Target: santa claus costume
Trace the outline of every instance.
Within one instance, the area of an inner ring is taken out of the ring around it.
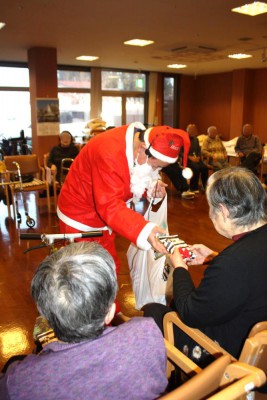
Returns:
[[[119,263],[114,244],[115,232],[128,239],[142,249],[147,249],[151,247],[147,239],[155,224],[147,221],[139,214],[129,207],[133,198],[131,176],[135,164],[133,148],[133,142],[136,129],[145,130],[146,128],[138,122],[129,125],[111,129],[91,139],[82,149],[74,161],[59,195],[57,213],[60,220],[60,231],[66,233],[100,230],[104,233],[102,237],[86,239],[97,241],[110,252],[116,263],[118,273]],[[153,157],[168,163],[176,162],[181,146],[184,146],[186,158],[190,143],[187,132],[163,126],[147,129],[144,135],[145,145]]]

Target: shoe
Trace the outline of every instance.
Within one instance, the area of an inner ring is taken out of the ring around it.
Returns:
[[[195,197],[195,193],[188,190],[189,191],[182,192],[181,197],[185,199],[193,199]]]

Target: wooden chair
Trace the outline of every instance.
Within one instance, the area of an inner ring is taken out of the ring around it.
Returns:
[[[13,205],[14,203],[14,194],[23,190],[23,192],[29,192],[34,191],[39,193],[45,190],[46,192],[46,196],[48,211],[49,212],[51,211],[49,189],[49,185],[45,178],[45,171],[43,167],[41,167],[38,158],[36,154],[26,155],[5,156],[4,161],[9,172],[9,180],[12,184],[12,180],[17,172],[17,168],[14,163],[18,164],[20,168],[21,175],[32,175],[33,178],[32,181],[22,183],[22,188],[16,177],[16,183],[10,185],[12,195]]]
[[[195,369],[196,374],[180,386],[160,398],[162,400],[193,400],[214,399],[212,400],[238,399],[245,398],[246,394],[253,388],[262,386],[266,382],[266,377],[263,371],[257,368],[238,362],[231,362],[231,356],[227,354],[220,357],[213,362],[208,366],[202,370],[187,357],[166,340],[165,342],[168,360],[178,366],[183,370]]]
[[[164,335],[166,340],[173,346],[174,342],[173,325],[175,325],[189,336],[196,342],[216,359],[224,355],[230,356],[232,362],[238,361],[241,363],[245,363],[261,369],[266,373],[267,369],[267,321],[260,322],[253,327],[248,336],[243,347],[239,360],[236,359],[224,349],[200,331],[197,329],[189,327],[181,321],[181,320],[175,311],[165,314],[163,323],[164,325]],[[181,369],[190,375],[194,374],[199,372],[199,366],[197,370],[193,364],[188,364],[187,370],[183,370],[183,366],[181,363]],[[168,361],[168,374],[174,369],[174,365]],[[257,399],[262,397],[260,393],[256,393],[256,399]]]

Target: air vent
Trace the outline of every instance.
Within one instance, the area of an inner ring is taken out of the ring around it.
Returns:
[[[192,53],[199,54],[209,54],[217,51],[217,49],[212,47],[204,46],[198,45],[200,46],[181,46],[171,49],[172,52],[179,53],[187,53],[194,54]]]

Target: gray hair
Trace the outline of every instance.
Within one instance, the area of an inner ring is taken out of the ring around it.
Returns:
[[[231,218],[236,226],[250,226],[262,221],[267,223],[267,206],[266,193],[258,177],[251,171],[242,167],[230,167],[218,171],[211,175],[208,181],[207,192],[207,198],[210,206],[211,212],[216,214],[220,208],[220,204],[223,204],[228,209],[230,218]]]
[[[98,336],[103,332],[104,326],[104,320],[115,299],[118,288],[114,261],[110,254],[101,246],[95,242],[80,242],[67,245],[44,259],[37,269],[33,278],[31,286],[31,293],[34,300],[41,315],[45,317],[58,338],[65,342],[79,342],[88,339],[92,339]]]
[[[211,126],[207,128],[207,134],[211,133],[210,132],[210,131],[215,130],[217,131],[217,127],[215,126]]]

